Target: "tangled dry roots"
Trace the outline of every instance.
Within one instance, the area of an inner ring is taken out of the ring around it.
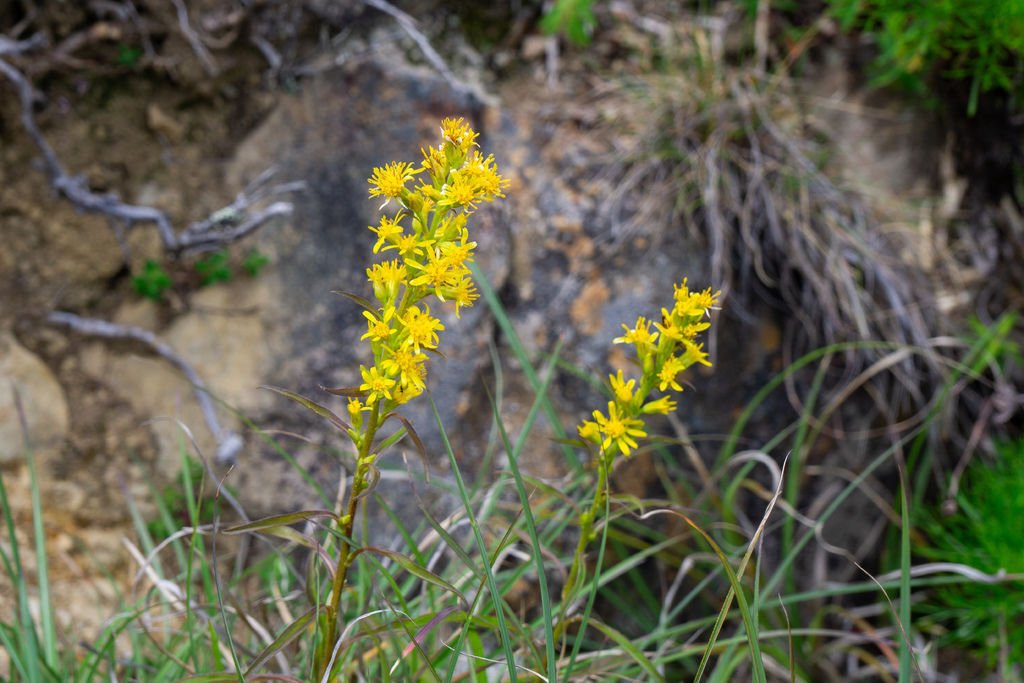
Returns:
[[[646,83],[646,97],[658,105],[637,138],[647,139],[647,152],[618,167],[617,190],[604,208],[607,216],[630,218],[613,223],[610,233],[620,239],[654,219],[685,225],[694,238],[706,242],[710,250],[714,280],[729,297],[728,305],[743,316],[744,306],[755,295],[774,303],[791,322],[786,347],[792,361],[811,350],[831,344],[871,340],[887,343],[845,349],[841,363],[842,375],[829,382],[834,395],[848,390],[849,383],[859,376],[886,421],[922,411],[942,377],[941,361],[931,352],[894,354],[897,348],[930,349],[942,325],[935,304],[932,270],[918,258],[923,251],[916,235],[884,231],[858,197],[837,187],[814,162],[828,152],[825,144],[814,141],[785,82],[759,83],[743,72],[717,68],[684,85],[653,80]],[[671,205],[623,206],[630,196],[671,197]]]

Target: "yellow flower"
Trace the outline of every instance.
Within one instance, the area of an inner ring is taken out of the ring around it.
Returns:
[[[423,388],[410,383],[404,387],[400,386],[394,392],[394,400],[396,404],[403,405],[412,399],[418,396],[423,392]]]
[[[660,331],[662,335],[677,342],[681,342],[684,338],[683,331],[677,325],[673,317],[666,309],[662,308],[662,320],[661,324],[655,323],[655,327]]]
[[[387,341],[394,332],[389,323],[395,312],[394,307],[390,305],[384,308],[380,317],[369,311],[364,311],[363,314],[368,322],[368,331],[359,339],[370,339],[372,343],[382,343]]]
[[[510,182],[498,174],[493,155],[489,155],[485,158],[477,150],[462,170],[472,181],[477,190],[478,198],[484,201],[491,201],[496,197],[504,198],[502,191]]]
[[[619,370],[616,375],[609,376],[611,386],[616,402],[621,405],[626,405],[632,400],[634,387],[636,383],[635,378],[628,381],[624,381],[622,370]]]
[[[376,234],[378,238],[373,248],[373,253],[377,253],[386,244],[395,242],[403,233],[403,228],[399,223],[402,217],[401,212],[393,219],[382,217],[379,227],[369,226],[369,229]]]
[[[614,449],[618,449],[624,456],[628,456],[631,450],[639,447],[635,439],[645,437],[646,433],[642,428],[644,424],[641,420],[620,415],[618,407],[614,402],[608,402],[608,416],[606,417],[597,410],[593,411],[593,417],[598,426],[603,437],[601,448],[609,453]]]
[[[710,287],[701,292],[689,292],[686,277],[680,285],[675,287],[674,295],[675,302],[674,311],[680,318],[700,318],[717,305],[720,292],[712,293]]]
[[[389,377],[397,377],[400,388],[411,385],[423,389],[426,370],[424,363],[425,357],[404,345],[396,350],[386,349],[389,356],[381,362],[381,367]]]
[[[399,197],[405,188],[405,184],[414,178],[419,171],[414,169],[413,164],[405,162],[392,162],[382,167],[375,167],[372,175],[368,180],[371,186],[369,197],[381,196],[386,198],[382,208],[392,198]]]
[[[477,185],[473,177],[469,174],[454,170],[451,174],[451,180],[445,184],[441,191],[441,197],[438,203],[438,207],[457,206],[469,209],[475,208],[475,203],[478,194]]]
[[[472,306],[474,301],[478,298],[478,294],[471,278],[464,276],[453,286],[447,288],[446,295],[455,302],[456,310],[456,317],[460,317],[461,307],[468,307]]]
[[[478,243],[470,241],[463,241],[461,242],[445,242],[440,245],[441,252],[452,268],[466,270],[463,264],[473,261],[471,255]]]
[[[366,271],[368,279],[372,285],[376,297],[382,301],[389,301],[394,299],[399,285],[404,282],[406,275],[406,267],[398,260],[392,260],[372,265]]]
[[[666,360],[658,374],[658,378],[660,381],[659,390],[665,391],[667,386],[677,391],[682,391],[682,388],[676,380],[676,375],[686,367],[681,359],[677,356],[673,356]]]
[[[439,176],[445,169],[447,164],[447,160],[444,152],[443,145],[436,147],[421,148],[421,152],[423,156],[423,160],[421,163],[421,168],[426,171],[432,176]]]
[[[474,145],[478,134],[474,132],[464,118],[461,117],[457,118],[445,118],[441,123],[442,138],[459,148],[463,154],[468,153],[469,149]]]
[[[396,385],[396,381],[385,376],[380,375],[378,368],[375,366],[368,369],[361,365],[360,370],[363,381],[359,388],[362,391],[367,392],[366,404],[372,406],[377,400],[386,399],[390,400],[392,397],[391,389]]]
[[[701,332],[709,328],[711,323],[707,322],[695,322],[683,326],[681,330],[683,337],[687,339],[694,339]]]
[[[406,259],[417,256],[418,254],[423,253],[432,241],[415,234],[403,234],[398,237],[388,246],[384,247],[385,251],[391,249],[396,249],[402,257]]]
[[[675,411],[677,406],[676,402],[672,400],[666,395],[656,400],[649,402],[643,405],[640,412],[647,414],[662,414],[666,415]]]
[[[445,285],[451,283],[454,279],[449,260],[439,256],[437,249],[427,250],[428,259],[426,263],[420,263],[410,260],[406,261],[407,265],[423,273],[409,281],[412,286],[426,286],[434,288],[434,293],[440,300],[444,301],[442,289]]]
[[[402,320],[409,335],[406,343],[412,344],[416,352],[420,352],[420,347],[431,349],[436,348],[438,341],[437,332],[445,329],[439,320],[430,316],[428,308],[425,304],[423,313],[415,306],[410,306]]]
[[[708,367],[712,365],[708,358],[707,354],[703,350],[703,344],[696,344],[689,341],[684,341],[685,350],[682,358],[682,362],[687,368],[695,363],[699,363]]]
[[[601,442],[600,427],[596,422],[589,420],[585,420],[577,428],[580,437],[585,440],[597,444]]]
[[[622,336],[615,338],[612,343],[630,343],[639,347],[653,345],[659,334],[650,332],[650,322],[646,320],[643,316],[638,317],[635,325],[632,329],[623,324],[622,326],[626,333]]]

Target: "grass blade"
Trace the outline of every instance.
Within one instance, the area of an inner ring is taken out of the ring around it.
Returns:
[[[511,683],[517,682],[517,671],[510,636],[504,615],[503,599],[498,590],[491,566],[486,560],[489,556],[478,522],[456,458],[433,396],[428,391],[428,397],[449,461],[453,476],[479,551],[485,560],[484,567],[485,577],[498,624],[500,638],[508,668]]]
[[[554,351],[543,381],[520,432],[515,447],[511,445],[495,401],[491,398],[492,408],[502,443],[508,457],[508,465],[514,479],[516,488],[524,514],[527,532],[530,538],[538,579],[545,637],[548,681],[557,681],[557,671],[554,647],[553,618],[545,568],[543,560],[543,549],[537,533],[537,529],[525,483],[518,465],[519,456],[546,397],[554,372],[561,345],[560,343]]]

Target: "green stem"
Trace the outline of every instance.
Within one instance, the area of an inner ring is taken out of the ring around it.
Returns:
[[[563,587],[562,596],[563,611],[565,609],[578,575],[585,550],[591,539],[595,519],[602,508],[607,494],[607,486],[608,472],[611,458],[602,453],[599,458],[598,465],[598,479],[597,488],[589,510],[580,515],[580,533],[571,568]]]
[[[338,559],[326,612],[327,616],[327,626],[325,636],[325,644],[316,667],[316,680],[321,680],[327,672],[335,642],[339,634],[340,618],[340,600],[346,583],[347,575],[352,559],[352,535],[360,498],[367,486],[367,476],[372,459],[370,451],[379,424],[380,406],[379,402],[373,406],[363,432],[357,444],[357,466],[354,474],[352,487],[345,505],[339,498],[337,513],[341,536]]]

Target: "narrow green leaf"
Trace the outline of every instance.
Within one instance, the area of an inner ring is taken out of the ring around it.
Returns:
[[[409,573],[458,597],[461,605],[468,604],[461,592],[451,584],[430,571],[417,564],[409,558],[399,553],[381,548],[370,546],[357,549],[353,555],[363,552],[368,552],[382,556],[392,560]]]
[[[235,534],[253,531],[261,531],[266,529],[294,524],[312,519],[325,518],[336,518],[335,513],[327,510],[308,510],[272,516],[249,522],[244,524],[228,527],[221,530],[224,534]]]
[[[657,670],[640,649],[636,647],[632,640],[614,628],[596,619],[591,618],[590,625],[610,638],[620,647],[646,672],[647,676],[644,680],[655,681],[664,681],[664,678]]]
[[[297,618],[283,630],[274,641],[267,646],[253,661],[246,670],[245,678],[251,680],[253,672],[305,631],[308,626],[314,621],[318,613],[318,608],[314,607]]]
[[[291,391],[281,388],[268,385],[263,385],[260,387],[279,394],[300,404],[318,415],[325,418],[340,430],[346,432],[352,427],[339,417],[332,411],[311,400]]]
[[[368,299],[360,295],[350,292],[342,290],[332,290],[331,293],[339,295],[349,299],[356,303],[361,307],[370,312],[376,314],[378,313],[378,308]]]

